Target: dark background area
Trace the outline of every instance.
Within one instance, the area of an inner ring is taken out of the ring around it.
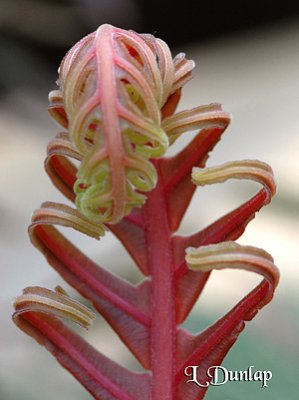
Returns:
[[[266,0],[239,1],[233,0],[219,1],[200,1],[184,0],[178,3],[177,7],[172,5],[176,3],[170,0],[161,1],[155,0],[148,2],[139,0],[138,3],[141,9],[145,27],[149,32],[158,29],[161,34],[169,43],[174,45],[202,40],[224,34],[253,28],[286,18],[292,17],[299,14],[299,2],[295,2]]]
[[[94,30],[103,23],[109,23],[126,29],[130,28],[140,32],[152,33],[164,39],[171,47],[184,45],[246,30],[253,30],[262,26],[299,16],[299,2],[264,0],[255,0],[244,2],[230,0],[218,2],[184,0],[180,2],[168,0],[153,0],[149,1],[137,0],[0,0],[0,88],[2,94],[16,87],[42,87],[53,79],[56,68],[68,48],[84,35]]]

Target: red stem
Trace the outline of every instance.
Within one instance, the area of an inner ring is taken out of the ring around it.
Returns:
[[[151,400],[172,400],[175,398],[174,371],[176,348],[175,302],[174,269],[173,267],[174,263],[170,229],[167,214],[167,209],[165,197],[160,183],[149,195],[144,211],[146,226],[147,243],[152,245],[147,249],[150,271],[152,278],[152,313],[151,338],[151,353],[152,387]]]

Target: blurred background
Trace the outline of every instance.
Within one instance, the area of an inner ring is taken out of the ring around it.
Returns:
[[[298,274],[299,217],[299,3],[287,1],[275,3],[269,0],[210,2],[185,1],[176,5],[173,1],[109,0],[0,0],[0,186],[0,236],[1,277],[0,302],[0,400],[91,399],[82,387],[42,348],[16,328],[11,321],[12,301],[26,286],[38,285],[50,288],[60,284],[76,296],[48,265],[38,251],[29,244],[27,229],[32,211],[45,200],[64,201],[51,184],[43,169],[46,145],[59,129],[47,114],[47,93],[54,88],[60,61],[66,51],[79,39],[103,23],[155,34],[170,45],[174,55],[181,50],[197,62],[193,81],[186,86],[180,109],[217,101],[233,115],[233,121],[208,161],[208,166],[235,159],[254,158],[266,161],[273,167],[278,185],[278,192],[271,205],[262,210],[238,242],[262,247],[272,254],[281,272],[281,280],[274,301],[249,324],[224,362],[224,366],[233,370],[245,370],[251,365],[260,370],[272,370],[273,376],[268,388],[260,389],[259,383],[229,383],[223,386],[211,388],[206,397],[210,400],[256,399],[260,400],[297,399],[299,313]],[[221,271],[213,274],[202,296],[186,322],[186,326],[195,332],[210,324],[228,310],[258,282],[259,278],[242,272]],[[198,190],[180,229],[184,233],[199,229],[247,199],[258,188],[246,182],[230,182]],[[99,243],[76,234],[68,233],[91,257],[127,279],[137,282],[140,278],[132,262],[112,236],[108,235]],[[112,358],[134,368],[134,360],[100,316],[97,322],[86,335],[87,340]],[[191,138],[191,134],[181,140],[173,151]]]

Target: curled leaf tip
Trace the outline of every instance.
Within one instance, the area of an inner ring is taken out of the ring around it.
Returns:
[[[213,244],[196,248],[191,247],[186,249],[186,262],[189,268],[196,271],[209,272],[207,271],[218,270],[228,268],[237,269],[241,269],[257,273],[263,276],[270,284],[273,290],[274,290],[278,283],[279,279],[279,272],[273,261],[272,256],[264,250],[256,247],[240,245],[232,241],[228,241],[217,244]]]
[[[246,179],[255,181],[263,185],[268,194],[267,202],[270,202],[276,191],[276,186],[273,175],[273,171],[269,165],[263,162],[256,160],[244,160],[240,161],[228,162],[219,166],[204,168],[194,167],[192,171],[192,182],[199,186],[216,183],[223,182],[230,179]]]
[[[35,210],[32,217],[32,223],[29,229],[31,230],[34,226],[43,224],[44,225],[52,225],[56,224],[61,226],[70,227],[89,236],[93,237],[98,239],[105,234],[106,228],[103,224],[98,224],[88,219],[77,210],[63,204],[51,202],[44,202],[39,209]]]
[[[217,103],[212,103],[212,104],[201,106],[196,107],[190,110],[185,110],[177,113],[168,117],[163,120],[162,125],[169,137],[170,143],[172,143],[184,132],[190,130],[199,129],[206,128],[204,129],[218,127],[222,128],[226,128],[229,123],[231,119],[230,114],[222,110],[221,104]]]
[[[19,316],[26,312],[32,312],[45,313],[54,316],[67,319],[78,324],[85,329],[89,328],[92,323],[95,319],[95,314],[88,308],[77,301],[69,297],[62,288],[56,288],[55,291],[40,287],[28,287],[23,290],[23,294],[15,299],[14,304],[15,312],[13,316],[14,320],[17,320]]]

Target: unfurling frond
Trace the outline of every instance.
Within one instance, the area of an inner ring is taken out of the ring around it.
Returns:
[[[82,157],[74,188],[76,195],[76,204],[79,210],[90,219],[100,222],[117,223],[135,207],[143,204],[146,197],[140,192],[147,192],[153,189],[157,182],[157,173],[150,159],[162,156],[168,148],[169,140],[161,125],[161,110],[168,98],[172,94],[191,78],[191,71],[194,65],[192,61],[186,60],[182,53],[173,60],[168,46],[161,40],[149,35],[142,35],[103,24],[96,32],[87,36],[71,49],[61,64],[59,82],[60,90],[50,93],[51,113],[61,123],[68,126],[70,139],[75,149]]]
[[[179,99],[181,87],[190,80],[194,62],[186,59],[182,52],[173,58],[165,42],[152,36],[119,29],[106,24],[83,39],[71,49],[64,59],[60,67],[59,89],[50,93],[50,112],[59,123],[68,128],[69,146],[64,147],[65,155],[70,156],[70,151],[80,162],[74,187],[77,208],[88,218],[99,223],[117,223],[134,208],[143,205],[145,201],[145,193],[150,191],[157,185],[157,171],[151,159],[162,157],[171,143],[185,130],[213,126],[226,126],[229,119],[228,114],[220,110],[220,105],[205,106],[171,116]],[[161,120],[166,117],[165,123]]]
[[[90,302],[109,324],[145,370],[134,372],[109,359],[61,321],[61,317],[88,327],[95,317],[90,310],[69,297],[63,289],[57,288],[55,292],[38,287],[28,287],[15,301],[14,323],[47,348],[66,369],[98,400],[199,400],[204,398],[207,387],[193,385],[183,374],[187,366],[197,365],[200,377],[204,380],[208,367],[220,364],[244,327],[272,298],[280,276],[271,256],[263,250],[234,243],[258,211],[271,200],[276,188],[271,168],[265,163],[250,160],[230,162],[217,167],[205,168],[205,163],[230,121],[230,115],[222,110],[220,104],[214,103],[175,113],[183,86],[191,77],[194,62],[186,59],[182,52],[173,58],[166,43],[154,36],[127,31],[105,24],[76,44],[61,62],[59,77],[59,89],[50,93],[50,113],[67,130],[59,133],[48,145],[45,168],[53,183],[76,207],[46,201],[33,215],[29,231],[30,240],[43,254],[49,263],[64,280]],[[203,331],[193,334],[181,327],[208,280],[210,271],[224,268],[240,268],[260,274],[265,278],[227,313]],[[253,197],[200,231],[182,237],[177,231],[197,186],[222,182],[229,179],[247,179],[256,181],[263,186]],[[138,284],[133,284],[105,269],[87,256],[57,229],[56,225],[71,228],[98,239],[109,229],[123,245],[144,276]],[[200,130],[186,147],[172,157],[164,157],[169,146],[187,130]]]

